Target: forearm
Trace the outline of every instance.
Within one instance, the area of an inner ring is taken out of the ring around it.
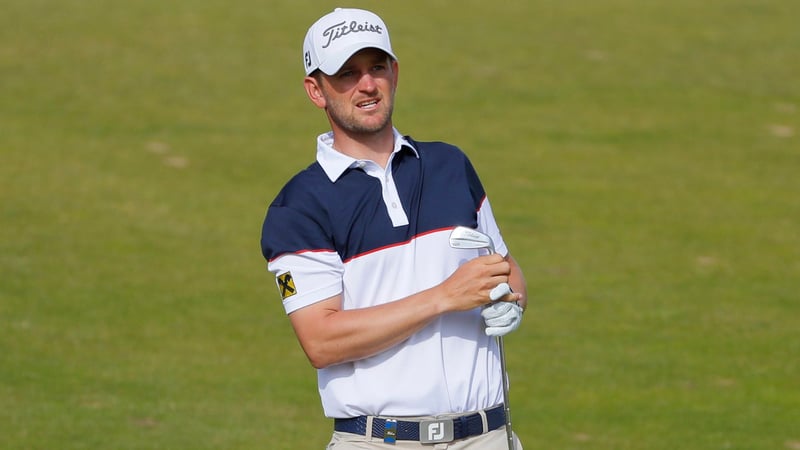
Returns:
[[[436,287],[396,301],[362,309],[340,310],[341,297],[337,296],[293,313],[290,317],[302,346],[312,365],[317,368],[321,368],[340,363],[362,359],[382,352],[398,344],[420,330],[445,311],[443,303],[437,300]],[[304,323],[313,323],[313,326],[300,326]]]
[[[521,268],[514,258],[509,254],[506,259],[510,264],[511,269],[508,282],[513,291],[513,292],[521,294],[521,298],[518,301],[519,305],[523,308],[523,310],[527,308],[528,300],[526,282]]]
[[[423,328],[440,315],[456,311],[464,311],[483,306],[488,302],[490,290],[501,283],[509,281],[510,270],[513,264],[504,260],[499,254],[475,258],[462,265],[449,277],[440,284],[402,299],[366,308],[342,310],[342,297],[338,295],[295,311],[289,316],[300,343],[313,366],[319,368],[369,357],[395,346]],[[524,293],[524,282],[518,275],[516,283]],[[520,294],[514,293],[514,300],[519,300]]]

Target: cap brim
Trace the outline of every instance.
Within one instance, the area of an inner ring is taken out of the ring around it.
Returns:
[[[364,43],[358,43],[345,47],[338,51],[336,56],[330,58],[319,65],[319,70],[330,76],[338,72],[345,63],[356,53],[361,50],[369,48],[374,48],[383,51],[393,59],[397,60],[396,56],[388,49],[378,45],[364,45]]]

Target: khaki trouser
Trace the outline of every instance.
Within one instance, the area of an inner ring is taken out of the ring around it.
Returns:
[[[496,430],[480,435],[448,443],[432,444],[422,444],[417,441],[398,440],[395,444],[384,443],[381,439],[340,432],[334,432],[332,439],[326,448],[328,450],[365,450],[380,449],[384,450],[411,449],[446,450],[508,450],[508,441],[505,426]],[[515,434],[516,450],[523,450],[521,443]]]

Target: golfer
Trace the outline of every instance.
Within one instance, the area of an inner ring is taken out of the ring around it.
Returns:
[[[400,67],[383,20],[371,12],[357,9],[337,9],[319,19],[309,28],[303,45],[304,87],[309,100],[326,114],[332,130],[316,138],[316,161],[291,179],[270,205],[263,224],[261,246],[269,271],[275,274],[283,305],[304,352],[318,372],[318,387],[325,416],[333,419],[333,433],[328,450],[412,448],[499,450],[508,448],[503,401],[503,377],[496,338],[518,328],[527,299],[523,272],[509,253],[494,218],[488,198],[473,166],[460,148],[441,142],[421,142],[398,132],[391,121]],[[448,236],[456,226],[468,226],[493,238],[496,254],[477,249],[451,248]],[[504,282],[514,291],[491,303],[490,292]]]

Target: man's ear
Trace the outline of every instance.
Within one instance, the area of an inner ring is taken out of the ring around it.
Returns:
[[[393,59],[391,59],[391,65],[394,75],[393,88],[396,90],[398,84],[399,74],[399,65],[397,61]]]
[[[326,106],[326,102],[323,94],[322,89],[317,79],[311,76],[307,76],[304,80],[304,87],[309,98],[318,108],[324,109]]]

